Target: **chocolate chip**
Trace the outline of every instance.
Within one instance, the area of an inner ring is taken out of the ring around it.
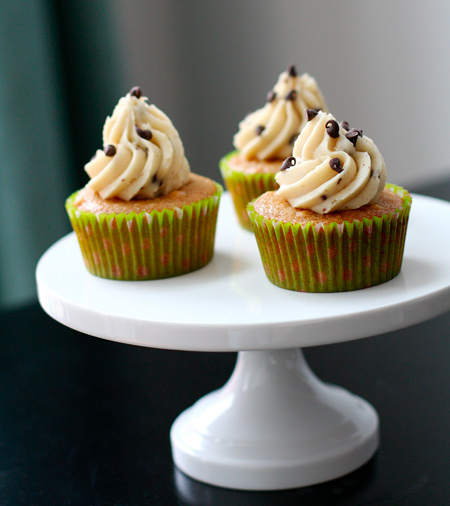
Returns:
[[[339,136],[339,127],[338,123],[334,120],[331,120],[326,123],[326,130],[328,134],[331,138],[338,138]]]
[[[136,86],[130,90],[130,95],[133,96],[134,96],[139,99],[142,95],[142,91],[140,87]]]
[[[297,91],[294,89],[287,93],[285,97],[285,100],[290,101],[294,101],[296,99],[297,95]]]
[[[104,151],[105,155],[109,157],[113,157],[116,153],[116,147],[110,144],[104,147]]]
[[[322,195],[321,198],[323,201],[327,199],[327,196],[326,195]]]
[[[277,95],[273,90],[272,90],[268,92],[267,97],[267,102],[271,103],[272,102],[276,99]]]
[[[261,125],[260,125],[256,127],[255,130],[256,135],[260,135],[265,129],[265,127]]]
[[[338,185],[341,183],[342,179],[343,178],[339,178],[339,180],[337,182]]]
[[[308,121],[310,121],[315,117],[316,117],[320,109],[310,108],[306,110],[307,118]]]
[[[152,137],[152,132],[149,130],[143,130],[137,126],[135,128],[138,135],[143,138],[147,140],[150,140]]]
[[[356,148],[356,142],[358,137],[361,136],[362,136],[362,130],[358,130],[354,128],[347,132],[346,135],[345,135],[348,140],[353,143],[353,144]]]
[[[296,77],[298,75],[297,72],[296,66],[294,64],[290,64],[287,70],[287,71],[290,77]]]
[[[296,158],[293,156],[289,156],[291,157],[286,158],[280,168],[280,171],[283,171],[292,167],[296,165]]]
[[[340,173],[343,171],[342,166],[341,160],[339,158],[335,157],[330,160],[329,164],[332,170],[337,171],[335,172]]]
[[[298,136],[298,134],[296,133],[294,134],[293,134],[289,140],[289,145],[293,145]]]
[[[349,131],[350,129],[349,123],[346,121],[342,121],[340,124],[340,125],[344,130]]]

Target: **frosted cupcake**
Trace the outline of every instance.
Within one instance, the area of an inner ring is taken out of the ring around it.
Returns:
[[[278,191],[267,192],[247,207],[267,277],[275,285],[291,290],[314,292],[332,292],[354,290],[377,285],[393,278],[399,273],[402,262],[406,232],[412,198],[407,191],[395,185],[386,184],[386,168],[382,155],[374,143],[359,130],[351,129],[346,122],[338,123],[331,114],[309,110],[307,123],[294,146],[292,155],[285,160],[276,178],[280,186]]]
[[[268,94],[265,106],[248,115],[239,125],[239,129],[233,141],[236,150],[230,153],[220,161],[220,169],[227,188],[231,193],[239,222],[244,228],[251,229],[246,207],[249,202],[266,191],[278,189],[275,176],[285,158],[291,154],[294,143],[307,120],[305,111],[309,108],[327,110],[324,100],[315,80],[308,74],[298,75],[295,66],[291,65],[287,70],[281,74],[275,86]]]
[[[136,87],[120,99],[111,116],[106,119],[103,131],[103,150],[98,150],[93,158],[84,168],[91,178],[86,187],[71,195],[66,202],[66,208],[73,228],[77,236],[86,267],[94,275],[108,279],[137,280],[159,279],[187,273],[205,266],[212,259],[219,201],[222,190],[220,185],[209,179],[192,173],[189,166],[179,134],[168,117],[154,105],[149,105],[140,88]]]

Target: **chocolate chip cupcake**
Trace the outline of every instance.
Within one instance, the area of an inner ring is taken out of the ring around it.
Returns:
[[[310,292],[334,292],[354,290],[377,285],[395,277],[400,271],[412,198],[404,188],[386,183],[386,168],[382,155],[374,143],[359,130],[350,128],[346,121],[339,124],[332,115],[321,111],[309,110],[307,123],[294,146],[292,155],[285,160],[276,178],[280,189],[266,193],[247,206],[267,277],[274,284],[285,289]]]
[[[231,193],[239,222],[244,228],[251,229],[246,207],[249,202],[266,191],[278,189],[275,177],[284,159],[291,154],[293,145],[306,121],[306,109],[310,108],[326,110],[325,102],[315,80],[307,74],[298,76],[296,67],[292,65],[280,75],[277,84],[268,94],[265,106],[250,114],[240,123],[238,132],[233,141],[236,151],[231,152],[220,161],[220,169],[227,188]]]
[[[222,190],[221,186],[210,179],[191,173],[179,135],[169,118],[154,105],[149,105],[140,88],[136,87],[120,99],[111,116],[106,119],[103,131],[104,150],[99,150],[85,168],[91,179],[86,187],[72,194],[66,201],[66,208],[73,228],[76,234],[87,269],[93,274],[103,278],[123,280],[144,280],[164,278],[191,272],[204,266],[212,259],[219,201]]]

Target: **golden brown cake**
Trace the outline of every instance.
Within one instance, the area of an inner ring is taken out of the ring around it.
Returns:
[[[268,280],[278,286],[291,290],[314,292],[349,291],[376,285],[390,280],[399,273],[402,261],[411,200],[409,193],[398,186],[386,184],[386,167],[382,156],[375,144],[359,130],[351,129],[345,121],[339,125],[332,115],[324,112],[311,111],[307,122],[294,146],[292,155],[285,160],[276,178],[280,186],[277,191],[264,193],[247,207]]]
[[[120,99],[111,117],[107,117],[103,131],[103,150],[99,150],[84,168],[91,178],[86,187],[71,195],[66,202],[66,209],[77,237],[86,267],[94,275],[108,279],[137,280],[158,279],[188,273],[204,266],[212,259],[219,201],[222,190],[221,186],[210,179],[191,173],[179,135],[169,118],[154,105],[149,105],[140,88],[136,87]]]

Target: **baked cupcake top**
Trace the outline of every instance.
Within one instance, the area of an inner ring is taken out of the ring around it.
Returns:
[[[292,155],[283,162],[280,172],[275,176],[280,188],[277,194],[288,201],[294,208],[307,209],[322,214],[337,211],[356,209],[378,202],[386,181],[386,167],[380,151],[371,139],[363,135],[362,130],[350,129],[347,122],[338,123],[332,115],[326,112],[309,109],[307,113],[308,121],[294,145]]]
[[[140,88],[134,86],[126,96],[121,98],[115,108],[111,117],[107,117],[103,130],[103,138],[104,150],[97,150],[93,159],[84,166],[91,179],[86,187],[96,192],[104,199],[118,198],[124,200],[153,198],[167,194],[184,186],[189,181],[190,169],[179,134],[168,117],[154,105],[149,105]]]
[[[292,147],[296,139],[307,120],[305,111],[309,108],[327,110],[323,97],[314,78],[305,73],[298,77],[296,66],[292,65],[285,72],[281,73],[275,86],[268,94],[265,106],[249,114],[240,122],[238,131],[233,140],[235,148],[240,151],[241,156],[249,160],[254,159],[262,160],[279,159],[284,159],[292,153]]]

